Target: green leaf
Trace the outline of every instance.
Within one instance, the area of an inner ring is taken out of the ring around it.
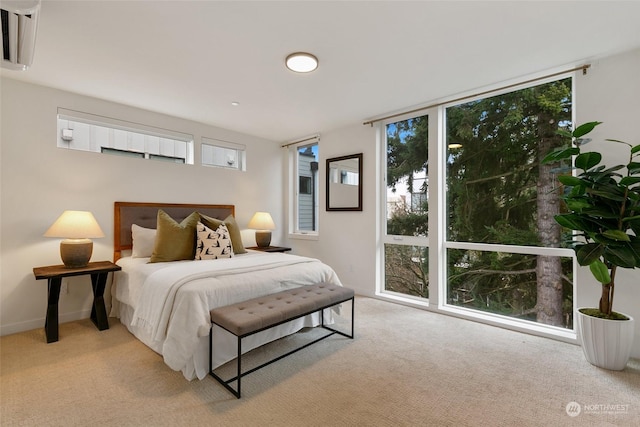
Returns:
[[[574,163],[576,167],[585,170],[587,170],[597,165],[602,159],[602,155],[597,152],[586,152],[588,153],[583,153],[577,156]]]
[[[618,241],[624,241],[628,242],[630,241],[630,237],[624,231],[618,230],[607,230],[603,232],[601,234],[610,239]]]
[[[640,215],[634,215],[636,216],[626,217],[622,219],[623,223],[626,222],[635,221],[640,220]]]
[[[640,177],[625,177],[621,179],[619,183],[624,186],[627,186],[635,184],[640,182]]]
[[[637,145],[631,148],[631,153],[634,154],[640,151],[640,145]]]
[[[611,264],[619,266],[623,268],[634,268],[638,263],[638,258],[636,253],[631,245],[627,244],[626,245],[616,246],[611,245],[606,248],[603,256],[605,260]]]
[[[579,186],[573,186],[570,191],[565,197],[568,198],[574,198],[583,196],[586,192],[586,187],[581,185]]]
[[[556,162],[562,160],[571,158],[571,156],[576,155],[580,153],[580,149],[573,147],[560,147],[550,152],[546,155],[542,161],[543,164],[548,163]]]
[[[619,174],[612,174],[610,173],[624,168],[626,166],[622,165],[617,165],[601,171],[599,172],[602,174],[606,174],[620,176]]]
[[[633,254],[636,259],[636,267],[640,267],[640,238],[636,237],[637,236],[632,236],[631,238],[631,242],[628,244],[633,253]]]
[[[558,224],[559,224],[563,227],[573,230],[583,230],[584,224],[580,220],[579,216],[574,214],[562,214],[558,215],[555,215],[554,218]]]
[[[582,212],[582,211],[591,207],[591,205],[587,200],[581,199],[568,199],[565,201],[569,210],[575,212]]]
[[[585,184],[585,182],[578,178],[573,176],[567,175],[560,175],[562,176],[558,176],[558,181],[565,185],[570,186],[574,186],[578,185]]]
[[[610,283],[611,279],[608,268],[601,260],[596,260],[589,265],[589,267],[591,272],[596,279],[601,283],[605,285]]]
[[[575,248],[577,262],[582,266],[589,265],[600,258],[604,252],[604,247],[602,244],[594,243],[587,244],[581,245]]]
[[[635,174],[639,172],[640,172],[640,163],[636,162],[630,162],[627,166],[627,168],[630,174]]]
[[[596,126],[602,123],[603,122],[599,122],[596,121],[592,122],[588,122],[583,124],[579,126],[573,131],[572,136],[575,138],[579,138],[587,134],[593,130]]]
[[[616,240],[610,239],[600,233],[593,233],[593,234],[589,236],[596,242],[600,243],[604,245],[613,245],[619,242]]]
[[[626,200],[623,192],[616,192],[617,194],[612,193],[612,189],[596,190],[597,189],[586,188],[586,192],[592,195],[596,195],[604,199],[613,201],[618,202],[625,202]]]
[[[581,213],[601,218],[613,219],[619,217],[619,215],[604,207],[601,206],[593,208],[586,207],[582,209]],[[567,203],[568,207],[569,205],[568,201]],[[577,210],[572,208],[571,208],[573,210]]]

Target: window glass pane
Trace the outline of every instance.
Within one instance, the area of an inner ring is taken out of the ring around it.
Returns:
[[[121,150],[102,147],[101,152],[103,153],[122,156],[127,157],[135,157],[144,158],[144,153],[138,153],[130,151],[125,151]]]
[[[573,288],[572,284],[573,268],[572,258],[506,253],[500,252],[447,249],[448,272],[447,291],[447,303],[453,305],[530,321],[543,323],[570,329],[573,327]],[[546,284],[548,289],[559,289],[560,297],[555,304],[546,303],[545,310],[541,310],[539,292],[547,293],[538,283],[537,272],[545,266],[556,266],[561,273],[549,279],[554,281]]]
[[[300,193],[303,194],[312,194],[312,181],[311,177],[305,176],[300,176],[299,179],[299,185]]]
[[[551,256],[510,254],[491,251],[491,244],[500,244],[537,247],[559,247],[562,240],[562,230],[554,219],[562,205],[555,187],[556,177],[552,172],[553,165],[543,165],[540,161],[553,148],[570,144],[569,130],[572,116],[572,80],[568,78],[446,108],[446,196],[447,240],[451,242],[471,242],[488,245],[485,252],[448,249],[447,302],[497,314],[522,318],[553,326],[572,327],[572,262]]]
[[[201,161],[203,165],[221,167],[240,170],[245,170],[244,163],[245,163],[246,147],[241,144],[237,144],[225,141],[221,141],[209,138],[203,137],[201,147]]]
[[[556,179],[549,165],[541,165],[540,161],[552,148],[570,144],[570,138],[560,133],[571,128],[571,78],[561,80],[451,107],[446,109],[446,141],[447,147],[446,168],[447,176],[446,187],[448,216],[447,239],[453,241],[557,247],[560,240],[560,229],[553,219],[561,207],[557,193],[553,191]]]
[[[298,178],[297,180],[297,203],[296,207],[297,217],[297,227],[296,231],[317,231],[318,219],[318,143],[302,146],[297,148],[297,157],[296,161]]]
[[[418,117],[386,125],[387,155],[387,178],[386,231],[388,235],[427,236],[428,228],[428,115]]]
[[[173,163],[184,163],[184,158],[181,158],[169,156],[151,154],[150,153],[149,158],[155,160],[168,162]]]
[[[385,270],[385,290],[401,293],[406,295],[419,297],[428,298],[429,294],[428,281],[428,247],[402,245],[384,244]]]

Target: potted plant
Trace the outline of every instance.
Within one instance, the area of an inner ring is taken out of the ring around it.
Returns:
[[[573,160],[572,169],[577,170],[577,175],[558,175],[558,180],[562,185],[563,191],[561,198],[566,204],[567,212],[555,216],[556,223],[574,231],[571,245],[575,251],[577,262],[582,266],[589,266],[591,273],[601,285],[601,297],[597,308],[578,308],[578,330],[585,356],[590,363],[608,369],[623,370],[630,356],[634,333],[633,318],[622,313],[617,313],[612,310],[617,268],[640,268],[640,231],[640,163],[633,160],[640,155],[640,145],[633,146],[623,141],[606,139],[612,143],[623,144],[629,147],[629,163],[609,167],[600,164],[603,156],[598,151],[583,152],[583,147],[590,139],[582,138],[602,122],[589,122],[577,127],[571,134],[575,145],[571,147],[563,147],[552,151],[543,159],[543,163],[564,162]]]

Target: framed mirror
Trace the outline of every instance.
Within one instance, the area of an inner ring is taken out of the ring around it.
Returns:
[[[326,211],[362,211],[362,205],[363,163],[362,165],[363,153],[326,159]]]

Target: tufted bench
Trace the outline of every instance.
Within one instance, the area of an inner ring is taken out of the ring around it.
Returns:
[[[236,336],[238,345],[237,354],[237,376],[225,381],[215,373],[212,367],[213,345],[213,338],[211,329],[209,344],[210,351],[209,358],[209,373],[239,399],[241,395],[241,378],[255,371],[332,335],[337,334],[350,338],[354,337],[354,290],[328,283],[320,283],[312,285],[304,286],[256,298],[246,301],[210,310],[211,322]],[[263,364],[244,373],[241,372],[242,345],[242,338],[316,312],[320,312],[320,326],[330,332],[317,339]],[[350,335],[324,325],[323,309],[351,300],[351,331]],[[229,384],[237,380],[237,388],[233,389]]]

